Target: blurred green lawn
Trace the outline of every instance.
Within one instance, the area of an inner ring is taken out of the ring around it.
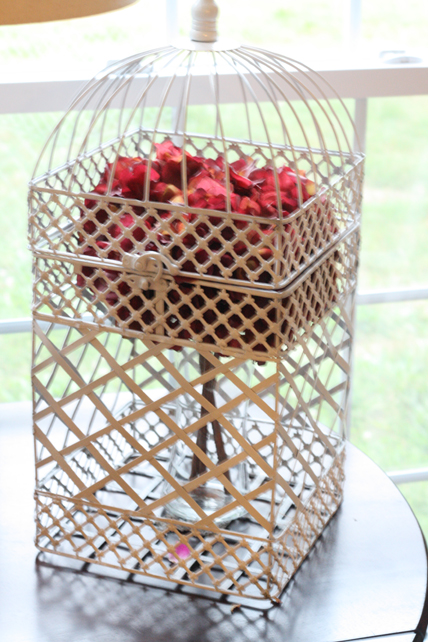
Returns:
[[[366,178],[364,196],[360,290],[427,286],[428,264],[428,176],[428,96],[418,97],[375,99],[369,101]],[[352,416],[352,441],[387,470],[428,466],[428,376],[428,301],[364,306],[358,308]],[[27,183],[44,141],[59,118],[59,114],[0,115],[0,173],[2,250],[0,254],[0,319],[29,316],[31,270],[30,257],[26,247]],[[2,67],[52,63],[52,49],[58,52],[54,64],[102,64],[108,59],[121,57],[155,44],[156,29],[145,30],[147,23],[154,24],[161,19],[155,8],[147,8],[141,3],[129,13],[112,14],[101,19],[92,18],[56,26],[0,28],[0,63]],[[311,0],[296,8],[285,7],[283,2],[273,0],[269,5],[235,0],[222,7],[223,33],[265,45],[297,48],[340,44],[342,23],[341,2],[322,3]],[[383,0],[378,3],[363,2],[363,34],[371,44],[393,42],[408,43],[416,47],[424,43],[427,5],[420,0],[405,2]],[[0,336],[0,403],[28,399],[31,395],[29,378],[31,338],[26,334]],[[428,535],[428,482],[401,486],[402,492],[409,500]],[[184,34],[189,0],[180,3],[180,28]],[[73,39],[73,59],[70,45],[61,45]],[[141,24],[141,37],[135,25]]]

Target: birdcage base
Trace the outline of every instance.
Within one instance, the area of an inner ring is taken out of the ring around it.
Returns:
[[[36,490],[37,547],[41,551],[67,557],[90,565],[101,565],[107,575],[122,573],[178,583],[189,589],[202,589],[253,600],[277,600],[338,508],[342,500],[343,470],[345,452],[343,447],[332,461],[330,467],[308,495],[305,504],[300,510],[290,509],[288,523],[279,536],[270,540],[259,536],[257,527],[248,514],[234,520],[227,529],[214,527],[208,532],[192,524],[165,518],[154,519],[141,517],[137,511],[118,511],[107,505],[105,494],[99,493],[104,504],[65,498]]]

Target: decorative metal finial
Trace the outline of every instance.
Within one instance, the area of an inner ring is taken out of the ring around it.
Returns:
[[[214,1],[215,0],[199,0],[192,6],[192,25],[190,33],[191,40],[199,42],[216,42],[218,38],[217,27],[218,8]]]

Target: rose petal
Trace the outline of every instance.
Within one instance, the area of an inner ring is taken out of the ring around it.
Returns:
[[[238,211],[244,214],[256,216],[260,216],[261,212],[260,206],[256,200],[252,199],[245,195],[241,200]]]
[[[238,174],[230,167],[229,172],[231,181],[233,185],[236,192],[243,195],[248,194],[253,186],[253,183],[251,179],[245,177]]]
[[[144,196],[146,182],[146,178],[148,167],[148,162],[145,160],[125,168],[120,172],[119,178],[122,189],[122,194],[124,197],[138,200],[143,200]],[[150,185],[152,186],[153,183],[159,181],[159,174],[152,166],[150,169]]]
[[[172,158],[178,162],[181,162],[182,156],[182,150],[179,148],[174,146],[172,142],[167,140],[159,144],[155,144],[156,150],[157,150],[156,157],[158,161],[167,161]]]
[[[181,160],[177,161],[172,159],[167,161],[166,161],[161,170],[160,176],[162,181],[167,184],[171,184],[177,188],[181,191],[182,183],[182,169]]]
[[[190,180],[189,184],[189,188],[194,189],[200,189],[207,193],[208,195],[213,196],[220,196],[218,195],[226,196],[226,186],[220,183],[216,180],[212,178],[205,172],[201,172]]]

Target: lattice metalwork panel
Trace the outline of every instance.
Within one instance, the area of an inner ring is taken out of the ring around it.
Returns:
[[[214,283],[231,284],[248,284],[265,289],[282,289],[319,258],[323,252],[359,221],[363,170],[361,159],[356,164],[348,155],[342,173],[330,177],[319,174],[320,193],[315,193],[315,179],[310,168],[305,176],[297,174],[286,163],[287,159],[283,149],[275,150],[274,166],[278,166],[278,181],[287,189],[295,192],[294,200],[283,197],[283,205],[289,208],[280,218],[276,209],[275,176],[271,165],[267,165],[260,146],[245,151],[233,143],[229,149],[238,159],[230,165],[250,157],[254,169],[251,175],[254,186],[263,180],[271,182],[271,202],[261,197],[261,202],[270,203],[261,210],[259,204],[250,197],[250,189],[231,194],[232,200],[225,194],[206,200],[205,195],[197,196],[196,186],[205,185],[206,189],[217,189],[215,184],[202,183],[201,172],[195,174],[193,191],[189,182],[189,204],[184,204],[181,190],[174,184],[159,183],[163,186],[161,193],[155,185],[145,194],[145,171],[141,173],[141,182],[126,199],[107,195],[110,172],[121,175],[118,168],[136,158],[138,167],[144,170],[147,160],[141,148],[126,149],[127,156],[117,158],[115,145],[108,154],[105,149],[82,161],[79,169],[62,170],[57,176],[49,176],[47,190],[42,182],[31,191],[31,246],[38,252],[71,253],[77,257],[84,255],[104,259],[111,270],[121,268],[127,254],[139,256],[153,250],[167,258],[174,272],[187,277],[201,276]],[[190,138],[187,147],[199,155],[194,157],[200,164],[208,150],[214,154],[214,159],[209,157],[211,176],[225,175],[222,167],[221,144],[217,150],[214,141],[198,149]],[[299,157],[307,160],[309,168],[313,157],[301,150]],[[303,203],[299,206],[298,190],[303,191]]]
[[[55,318],[78,326],[82,323],[101,326],[136,337],[143,332],[157,341],[172,344],[177,348],[194,343],[215,345],[223,354],[245,354],[254,358],[275,358],[284,350],[289,349],[306,334],[311,332],[313,326],[355,285],[359,236],[358,231],[350,234],[333,248],[293,287],[277,293],[209,286],[202,281],[178,281],[164,278],[153,288],[141,289],[141,278],[134,273],[107,269],[99,266],[47,258],[36,258],[34,288],[34,310],[45,319]]]

